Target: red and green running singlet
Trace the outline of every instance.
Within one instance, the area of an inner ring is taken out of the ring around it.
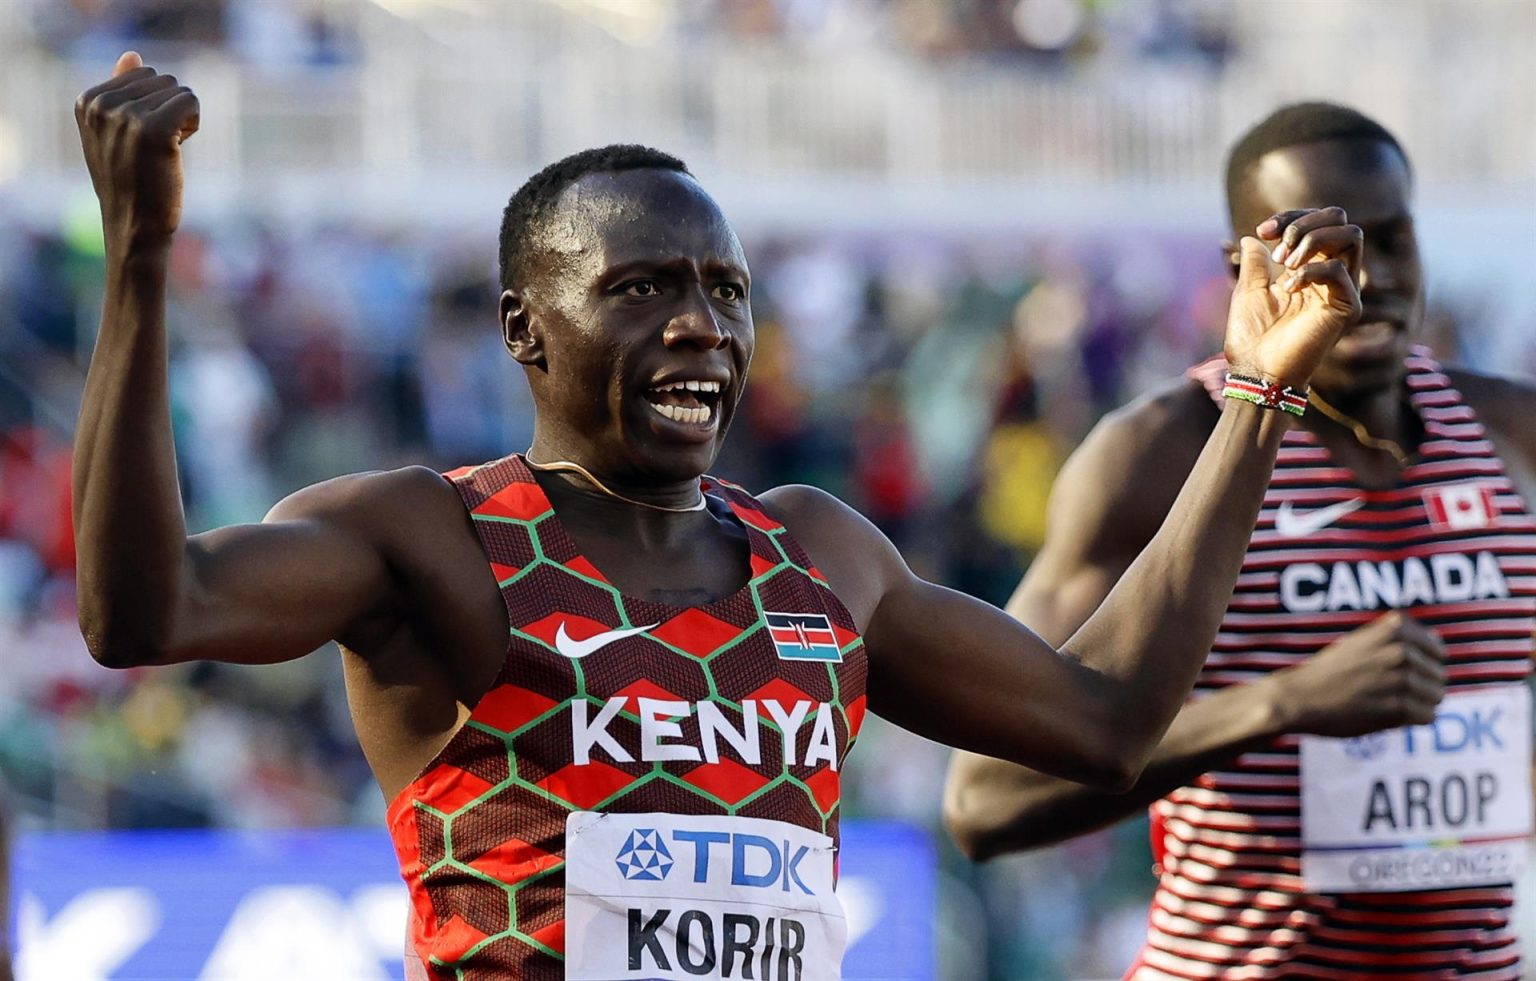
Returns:
[[[751,577],[744,589],[702,607],[680,608],[622,595],[576,548],[522,458],[515,456],[447,475],[463,497],[506,604],[511,630],[506,660],[494,683],[440,754],[391,805],[388,819],[412,902],[413,943],[433,979],[546,978],[836,978],[846,931],[834,893],[841,765],[865,714],[866,656],[852,619],[800,545],[741,488],[710,477],[702,483],[709,496],[728,505],[750,538]]]

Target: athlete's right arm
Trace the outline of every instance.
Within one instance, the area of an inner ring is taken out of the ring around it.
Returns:
[[[365,509],[351,508],[373,477],[342,478],[299,493],[278,505],[263,525],[227,528],[188,538],[182,510],[170,418],[165,321],[166,268],[181,209],[181,142],[196,130],[199,106],[191,91],[125,54],[110,80],[83,93],[75,105],[82,147],[102,209],[107,262],[106,291],[101,326],[87,378],[74,448],[73,497],[80,624],[88,646],[99,663],[115,667],[202,659],[266,663],[300,656],[343,633],[390,592],[391,578]]]

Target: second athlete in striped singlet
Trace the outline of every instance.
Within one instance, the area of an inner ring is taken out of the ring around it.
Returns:
[[[1167,525],[1063,654],[996,608],[917,578],[880,531],[830,494],[798,486],[753,495],[708,477],[746,383],[753,347],[749,270],[736,236],[715,202],[675,157],[637,146],[579,152],[533,176],[511,199],[503,216],[499,326],[512,369],[526,376],[536,409],[531,449],[444,476],[423,467],[342,477],[295,493],[260,523],[188,537],[180,509],[166,379],[165,268],[180,209],[180,142],[196,128],[198,103],[182,86],[125,56],[112,79],[81,96],[76,116],[106,225],[107,293],[74,453],[81,623],[94,656],[115,667],[209,659],[249,663],[291,660],[338,640],[358,739],[382,790],[412,903],[413,968],[441,979],[837,978],[846,933],[836,893],[840,769],[866,707],[928,737],[1108,787],[1127,786],[1184,700],[1220,621],[1285,428],[1278,412],[1235,401],[1226,407]],[[1336,210],[1261,218],[1247,239],[1225,353],[1278,385],[1303,386],[1339,332],[1358,316],[1359,230]],[[1277,265],[1268,248],[1301,231],[1297,268]]]
[[[1366,232],[1362,322],[1343,336],[1314,379],[1321,403],[1287,436],[1234,595],[1195,691],[1135,789],[1110,798],[1002,762],[961,755],[951,774],[946,815],[959,843],[977,858],[1049,843],[1109,824],[1153,802],[1153,848],[1161,871],[1144,947],[1130,978],[1519,978],[1519,951],[1510,925],[1511,883],[1525,854],[1531,821],[1529,673],[1536,599],[1536,529],[1521,484],[1536,463],[1536,391],[1530,384],[1445,368],[1408,344],[1421,319],[1422,276],[1409,201],[1410,167],[1397,141],[1376,123],[1342,106],[1303,104],[1281,110],[1254,128],[1233,150],[1227,186],[1235,228],[1254,213],[1338,201]],[[1215,419],[1223,365],[1202,364],[1178,385],[1104,421],[1061,472],[1048,541],[1010,607],[1050,638],[1069,636],[1149,539]]]

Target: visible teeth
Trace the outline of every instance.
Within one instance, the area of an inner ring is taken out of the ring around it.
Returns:
[[[662,392],[683,390],[701,392],[718,393],[720,389],[720,383],[713,381],[687,380],[653,386],[654,391]]]
[[[675,405],[649,403],[653,409],[667,418],[676,422],[688,424],[703,424],[710,421],[712,414],[712,409],[708,405],[692,408],[687,408]]]

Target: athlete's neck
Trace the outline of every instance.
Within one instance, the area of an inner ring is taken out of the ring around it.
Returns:
[[[565,472],[535,470],[533,476],[554,506],[563,525],[586,546],[593,543],[581,534],[594,534],[610,542],[623,543],[625,551],[633,550],[661,555],[672,554],[699,536],[702,519],[715,520],[708,510],[666,511],[634,505],[596,492],[577,475]]]
[[[1361,424],[1371,436],[1397,443],[1410,452],[1419,433],[1416,415],[1406,396],[1406,380],[1400,376],[1389,387],[1359,392],[1334,392],[1325,387],[1316,387],[1316,394],[1339,413]],[[1338,427],[1343,428],[1343,424],[1330,420],[1322,411],[1307,412],[1306,418],[1311,428]]]
[[[616,510],[647,511],[654,514],[687,513],[697,510],[702,499],[698,476],[676,481],[657,481],[633,474],[617,474],[579,453],[569,453],[536,438],[524,458],[540,477],[539,484],[550,487],[543,477],[556,477],[558,484],[570,491],[571,496],[588,497]]]

